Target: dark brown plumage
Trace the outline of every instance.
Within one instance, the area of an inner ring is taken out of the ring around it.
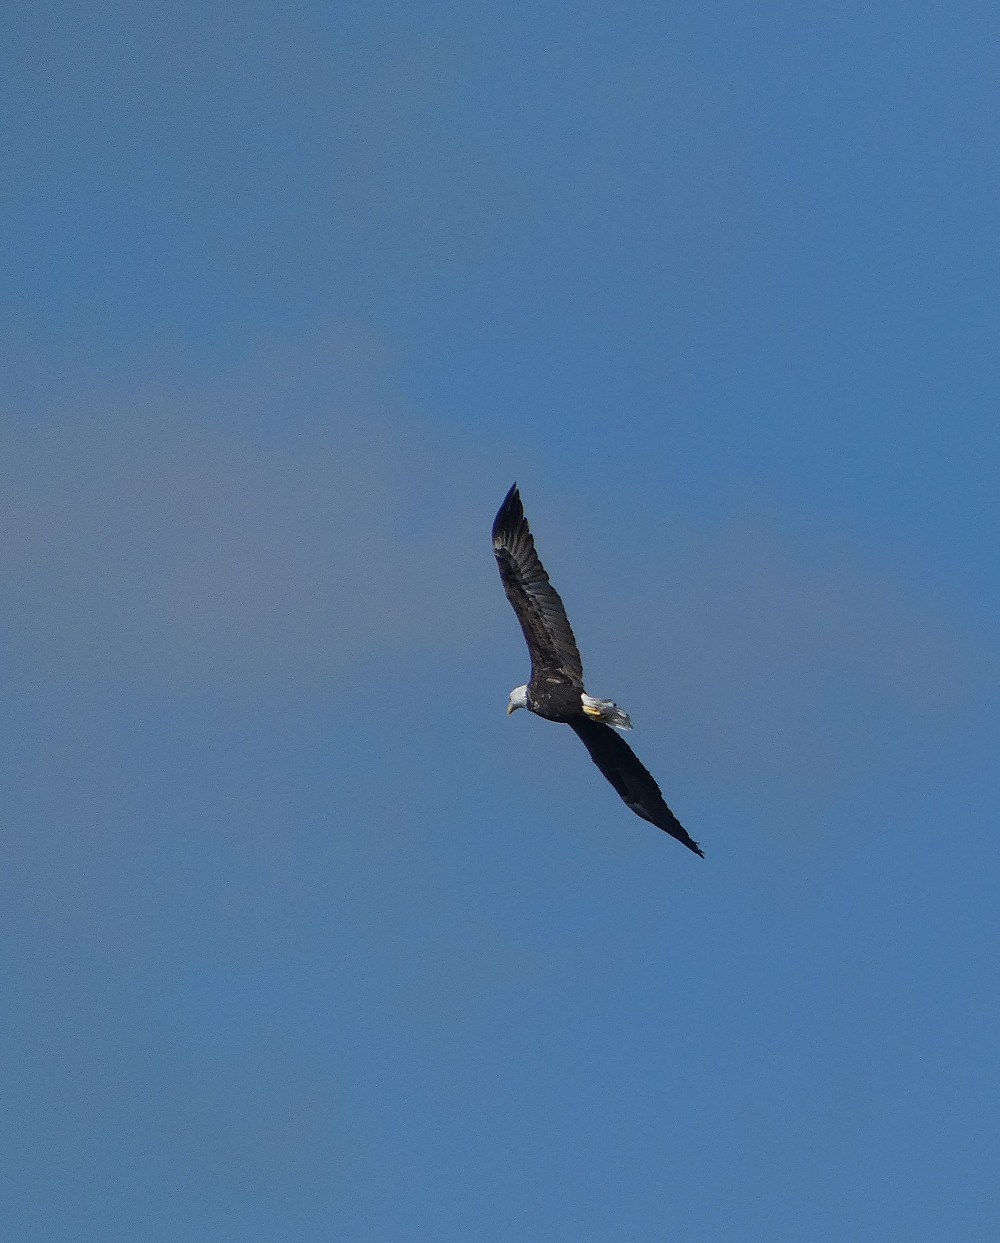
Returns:
[[[508,712],[522,706],[547,719],[568,724],[586,746],[591,758],[624,801],[636,814],[665,831],[699,855],[704,855],[668,807],[656,782],[614,727],[631,728],[628,716],[613,701],[593,699],[584,691],[582,660],[562,602],[537,555],[516,484],[509,491],[495,519],[492,532],[493,545],[504,589],[519,621],[531,658],[530,682],[511,693]]]
[[[522,503],[515,483],[508,493],[495,519],[492,532],[493,544],[503,586],[521,625],[531,658],[531,681],[544,680],[583,688],[582,660],[560,596],[552,586],[535,550],[534,541],[525,518]]]

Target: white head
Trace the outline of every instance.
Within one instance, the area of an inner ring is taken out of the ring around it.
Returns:
[[[513,689],[510,693],[508,702],[507,713],[509,715],[520,708],[527,708],[527,686],[523,685]]]

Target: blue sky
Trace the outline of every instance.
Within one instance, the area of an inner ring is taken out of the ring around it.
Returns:
[[[707,1240],[986,1239],[1000,1229],[997,962],[1000,526],[997,519],[999,22],[994,5],[533,5],[325,5],[18,6],[3,42],[2,415],[3,930],[3,1218],[22,1240]],[[703,862],[627,812],[569,732],[503,709],[528,662],[489,550],[492,515],[515,477],[544,560],[576,626],[592,693],[614,695],[637,721],[630,740],[707,856]]]

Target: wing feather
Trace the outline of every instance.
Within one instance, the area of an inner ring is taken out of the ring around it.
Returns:
[[[582,660],[560,596],[551,584],[535,550],[533,539],[524,516],[522,503],[515,483],[508,493],[495,519],[492,532],[493,546],[505,592],[519,620],[531,657],[532,681],[541,678],[583,687]]]
[[[618,732],[607,725],[585,718],[568,723],[586,747],[592,759],[625,803],[636,814],[669,834],[700,856],[704,857],[699,845],[691,838],[668,807],[656,782]]]

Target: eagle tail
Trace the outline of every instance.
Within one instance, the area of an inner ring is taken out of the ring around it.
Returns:
[[[587,716],[593,719],[615,727],[621,730],[632,730],[632,721],[628,714],[611,700],[595,698],[582,692],[581,697],[583,709]]]

